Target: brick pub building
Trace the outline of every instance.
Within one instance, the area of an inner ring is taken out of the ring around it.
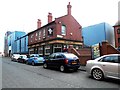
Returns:
[[[120,48],[120,21],[119,21],[112,27],[114,27],[114,31],[115,33],[114,32],[115,36],[115,46],[116,48]]]
[[[81,26],[71,14],[71,10],[72,6],[70,5],[70,1],[69,4],[67,6],[67,15],[65,15],[61,17],[55,18],[54,22],[53,20],[52,22],[52,13],[48,13],[48,24],[45,25],[41,27],[41,20],[38,19],[37,26],[38,27],[37,30],[31,31],[33,32],[28,33],[28,42],[29,54],[36,53],[41,55],[44,56],[50,55],[51,53],[58,52],[62,52],[64,48],[68,48],[71,44],[76,49],[81,49],[79,48],[83,47],[82,35],[81,31],[82,33],[82,28]]]

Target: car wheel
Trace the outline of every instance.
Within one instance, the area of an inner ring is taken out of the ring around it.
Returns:
[[[63,72],[65,71],[65,68],[62,64],[60,67],[60,71]]]
[[[43,65],[43,69],[44,67],[45,69],[49,67],[48,66],[45,62]]]
[[[32,63],[32,66],[35,66],[34,60]]]
[[[92,77],[97,80],[102,80],[104,76],[102,71],[99,69],[93,69],[92,72]]]

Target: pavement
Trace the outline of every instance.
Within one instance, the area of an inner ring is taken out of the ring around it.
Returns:
[[[79,67],[79,70],[84,71],[86,71],[86,66],[82,65]]]

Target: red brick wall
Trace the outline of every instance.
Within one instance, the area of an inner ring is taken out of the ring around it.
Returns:
[[[120,34],[118,34],[117,29],[120,28],[120,26],[114,26],[115,38],[115,46],[117,49],[120,45],[120,43],[118,43],[118,38],[120,38]]]
[[[117,50],[107,42],[105,41],[101,43],[103,44],[100,46],[100,51],[102,57],[102,55],[113,54],[120,54],[120,52]]]
[[[66,26],[66,35],[63,35],[63,39],[68,39],[73,40],[82,41],[82,34],[81,30],[82,28],[80,24],[76,21],[72,15],[65,15],[65,16],[55,19],[55,22],[50,24],[51,25],[48,25],[43,28],[41,28],[32,33],[28,35],[28,41],[29,39],[28,45],[34,44],[40,42],[47,40],[53,39],[58,37],[57,36],[57,35],[61,35],[61,26],[64,25]],[[53,36],[50,36],[49,38],[48,34],[48,30],[49,26],[51,28],[53,28]],[[41,40],[37,40],[37,41],[34,39],[39,37],[37,36],[36,38],[36,33],[40,33],[38,32],[41,31]],[[46,37],[44,40],[43,37],[43,30],[46,30]],[[34,41],[31,42],[31,36],[33,33],[33,39],[32,40]],[[71,32],[72,34],[73,35],[70,34]]]
[[[32,33],[28,35],[28,41],[29,39],[28,44],[29,45],[41,42],[43,41],[52,39],[56,37],[56,28],[55,23],[53,23],[43,28],[41,28]],[[48,28],[53,28],[53,36],[48,36]],[[39,41],[38,37],[39,39],[39,35],[37,37],[36,34],[37,32],[39,34],[39,31],[41,31],[41,37],[40,35],[41,39]],[[45,30],[45,39],[43,39],[43,30]],[[33,35],[32,43],[31,41],[31,35]],[[34,39],[37,38],[37,40]]]
[[[57,30],[57,34],[60,35],[61,35],[61,28],[62,24],[65,25],[66,25],[66,30],[67,28],[66,32],[66,36],[62,37],[65,39],[68,39],[82,41],[82,32],[81,34],[82,29],[81,25],[78,23],[72,15],[67,15],[56,19],[55,21],[57,25],[56,26]],[[72,34],[73,35],[70,34],[71,32]]]
[[[80,64],[82,65],[86,65],[86,62],[91,59],[92,59],[92,55],[91,50],[90,48],[82,48],[78,50],[74,49],[71,45],[68,49],[68,52],[71,53],[72,53],[78,56],[79,58]]]

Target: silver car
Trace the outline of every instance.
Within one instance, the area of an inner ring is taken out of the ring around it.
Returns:
[[[101,80],[106,77],[120,79],[120,54],[108,54],[110,55],[105,55],[95,59],[96,60],[88,60],[86,66],[86,70],[93,78],[97,80]]]

